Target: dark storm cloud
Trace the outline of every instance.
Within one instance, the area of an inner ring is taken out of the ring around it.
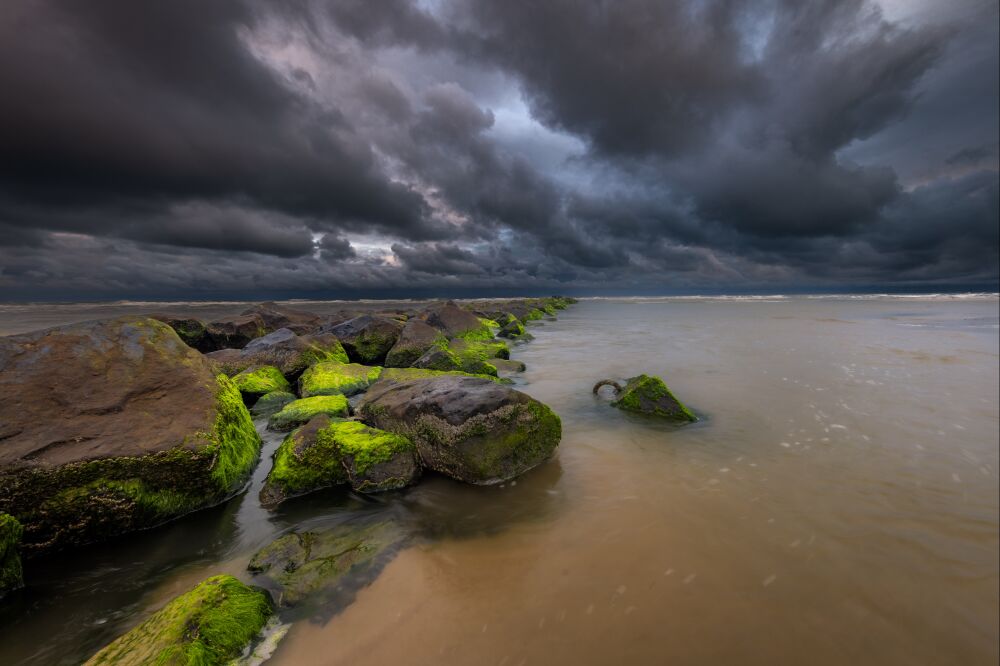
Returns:
[[[585,290],[615,286],[640,290],[995,281],[997,276],[997,9],[994,3],[966,0],[909,16],[898,2],[889,18],[870,0],[758,1],[563,0],[544,2],[337,0],[135,3],[23,0],[0,11],[0,289],[18,298],[36,293],[175,293],[210,287],[217,292],[419,289],[427,288]]]

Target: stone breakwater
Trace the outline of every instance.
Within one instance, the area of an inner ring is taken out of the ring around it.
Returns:
[[[419,308],[318,315],[265,302],[236,316],[207,321],[161,313],[80,323],[0,339],[0,385],[6,396],[0,408],[0,595],[31,583],[30,557],[101,541],[159,524],[227,500],[243,490],[260,457],[261,442],[252,419],[267,419],[268,429],[290,432],[277,450],[259,501],[270,508],[289,498],[337,485],[362,493],[386,492],[417,483],[425,469],[468,483],[486,485],[508,481],[550,458],[561,437],[561,420],[549,407],[510,387],[506,376],[525,367],[509,360],[509,345],[530,341],[530,322],[553,316],[575,300],[555,297],[466,303],[438,302]],[[350,572],[371,565],[406,540],[391,524],[356,524],[334,532],[292,532],[264,549],[251,562],[250,573],[271,595],[227,577],[210,578],[93,657],[92,663],[140,663],[149,656],[165,663],[222,663],[247,654],[274,608],[308,601]]]

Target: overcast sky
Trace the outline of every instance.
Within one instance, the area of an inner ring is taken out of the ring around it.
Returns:
[[[341,0],[292,2],[175,0],[167,2],[8,0],[0,5],[0,300],[99,298],[315,297],[529,293],[649,293],[997,287],[998,265],[998,2],[963,0],[676,2],[645,0]]]

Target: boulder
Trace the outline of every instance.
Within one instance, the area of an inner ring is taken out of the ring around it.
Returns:
[[[504,338],[513,339],[518,338],[525,335],[526,331],[522,323],[515,317],[511,315],[508,321],[502,325],[497,335]]]
[[[461,308],[450,301],[446,303],[431,308],[422,316],[426,323],[442,332],[449,338],[493,338],[492,332],[489,327],[482,322],[477,316],[468,311]]]
[[[275,590],[275,595],[283,606],[296,606],[308,600],[318,607],[329,606],[328,599],[343,591],[349,582],[367,582],[373,579],[381,568],[406,543],[406,534],[395,523],[385,521],[368,524],[349,523],[327,529],[288,533],[257,552],[250,561],[248,569],[263,586]]]
[[[337,325],[324,332],[332,333],[340,340],[351,361],[368,365],[382,365],[389,351],[399,338],[404,324],[397,320],[365,314]]]
[[[418,368],[384,368],[379,377],[378,383],[381,384],[392,382],[401,382],[445,376],[458,376],[475,377],[503,383],[510,383],[510,380],[502,379],[495,376],[480,374],[474,374],[457,371],[442,371]]]
[[[504,359],[498,359],[500,358],[489,361],[497,368],[498,373],[517,373],[524,372],[526,368],[525,364],[520,361]]]
[[[0,511],[15,516],[24,526],[22,553],[28,555],[109,538],[125,532],[146,528],[228,498],[243,486],[259,456],[260,441],[237,387],[224,375],[216,376],[203,356],[182,342],[173,329],[160,321],[139,317],[124,317],[112,320],[81,323],[0,339],[0,439]]]
[[[198,319],[181,315],[161,314],[154,314],[149,317],[165,323],[173,329],[184,343],[200,351],[209,351],[215,348],[207,338],[206,324]]]
[[[308,369],[299,379],[300,393],[301,397],[307,397],[319,395],[341,395],[350,396],[367,389],[369,385],[376,381],[382,371],[382,367],[373,367],[352,363],[343,363],[333,361],[316,364]]]
[[[357,407],[357,412],[366,424],[410,438],[416,446],[424,466],[459,480],[476,484],[493,484],[506,481],[534,467],[550,457],[561,438],[560,418],[545,405],[527,395],[495,382],[469,377],[445,376],[399,383],[391,382],[375,384],[362,398]]]
[[[247,369],[239,373],[232,378],[234,385],[239,389],[245,400],[252,403],[258,398],[268,393],[279,391],[288,391],[291,386],[277,367],[266,365]]]
[[[280,411],[285,405],[298,399],[293,393],[285,391],[274,391],[260,397],[253,405],[250,410],[252,418],[266,418]]]
[[[324,414],[331,417],[339,418],[349,416],[349,405],[346,397],[342,395],[322,395],[298,399],[287,404],[279,411],[270,417],[268,423],[268,428],[277,431],[287,431],[306,423],[319,414]]]
[[[106,664],[124,665],[157,664],[169,665],[194,664],[210,666],[234,663],[256,639],[273,613],[272,602],[265,591],[246,585],[228,574],[207,578],[191,590],[177,597],[136,627],[101,650],[86,662],[87,666]]]
[[[23,532],[21,524],[15,517],[5,513],[0,513],[0,599],[8,592],[24,587],[22,566],[18,550]]]
[[[387,367],[409,367],[423,354],[433,347],[446,344],[447,340],[441,331],[418,319],[412,319],[407,321],[401,332],[400,337],[389,351],[384,362]]]
[[[348,483],[349,479],[330,438],[318,434],[331,424],[331,418],[324,413],[314,417],[288,435],[274,453],[273,463],[259,496],[262,505],[272,507],[287,499],[325,488]]]
[[[273,302],[267,302],[254,305],[240,314],[244,316],[257,316],[262,320],[266,328],[272,331],[285,328],[290,330],[299,335],[313,332],[320,324],[321,318],[316,314],[280,305]]]
[[[682,403],[674,395],[660,378],[644,374],[628,379],[624,388],[614,382],[599,382],[594,389],[595,394],[602,384],[608,383],[616,388],[616,398],[611,404],[615,407],[627,411],[657,416],[679,423],[687,423],[697,421],[697,417]]]
[[[212,351],[227,348],[233,348],[240,349],[246,346],[250,341],[263,336],[270,332],[261,317],[255,314],[239,315],[221,318],[205,325],[206,332],[202,342],[198,349],[202,351]]]
[[[220,372],[232,375],[252,366],[271,365],[276,367],[287,377],[294,378],[316,363],[326,361],[348,362],[348,357],[339,341],[335,336],[327,334],[309,335],[298,335],[288,328],[283,328],[251,341],[242,349],[225,349],[206,354],[216,365]]]
[[[413,368],[433,370],[444,372],[451,372],[455,371],[464,373],[497,376],[496,367],[485,361],[475,357],[464,357],[457,354],[449,347],[436,347],[429,350],[412,364]]]

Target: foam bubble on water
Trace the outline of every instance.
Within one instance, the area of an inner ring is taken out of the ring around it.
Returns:
[[[830,424],[829,428],[845,430],[849,429],[845,426],[840,424]]]
[[[957,483],[962,483],[962,481],[958,473],[953,472],[951,476],[952,476],[952,480]]]
[[[780,445],[785,448],[790,448],[791,445],[789,443],[785,442],[780,442]]]
[[[774,583],[777,578],[776,574],[772,574],[765,578],[762,582],[762,587],[766,587]]]
[[[683,581],[684,584],[688,584],[692,583],[695,579],[697,575],[696,573],[692,573],[687,576]]]
[[[670,568],[664,571],[664,576],[669,576],[673,574],[674,573],[674,569],[672,568]]]

